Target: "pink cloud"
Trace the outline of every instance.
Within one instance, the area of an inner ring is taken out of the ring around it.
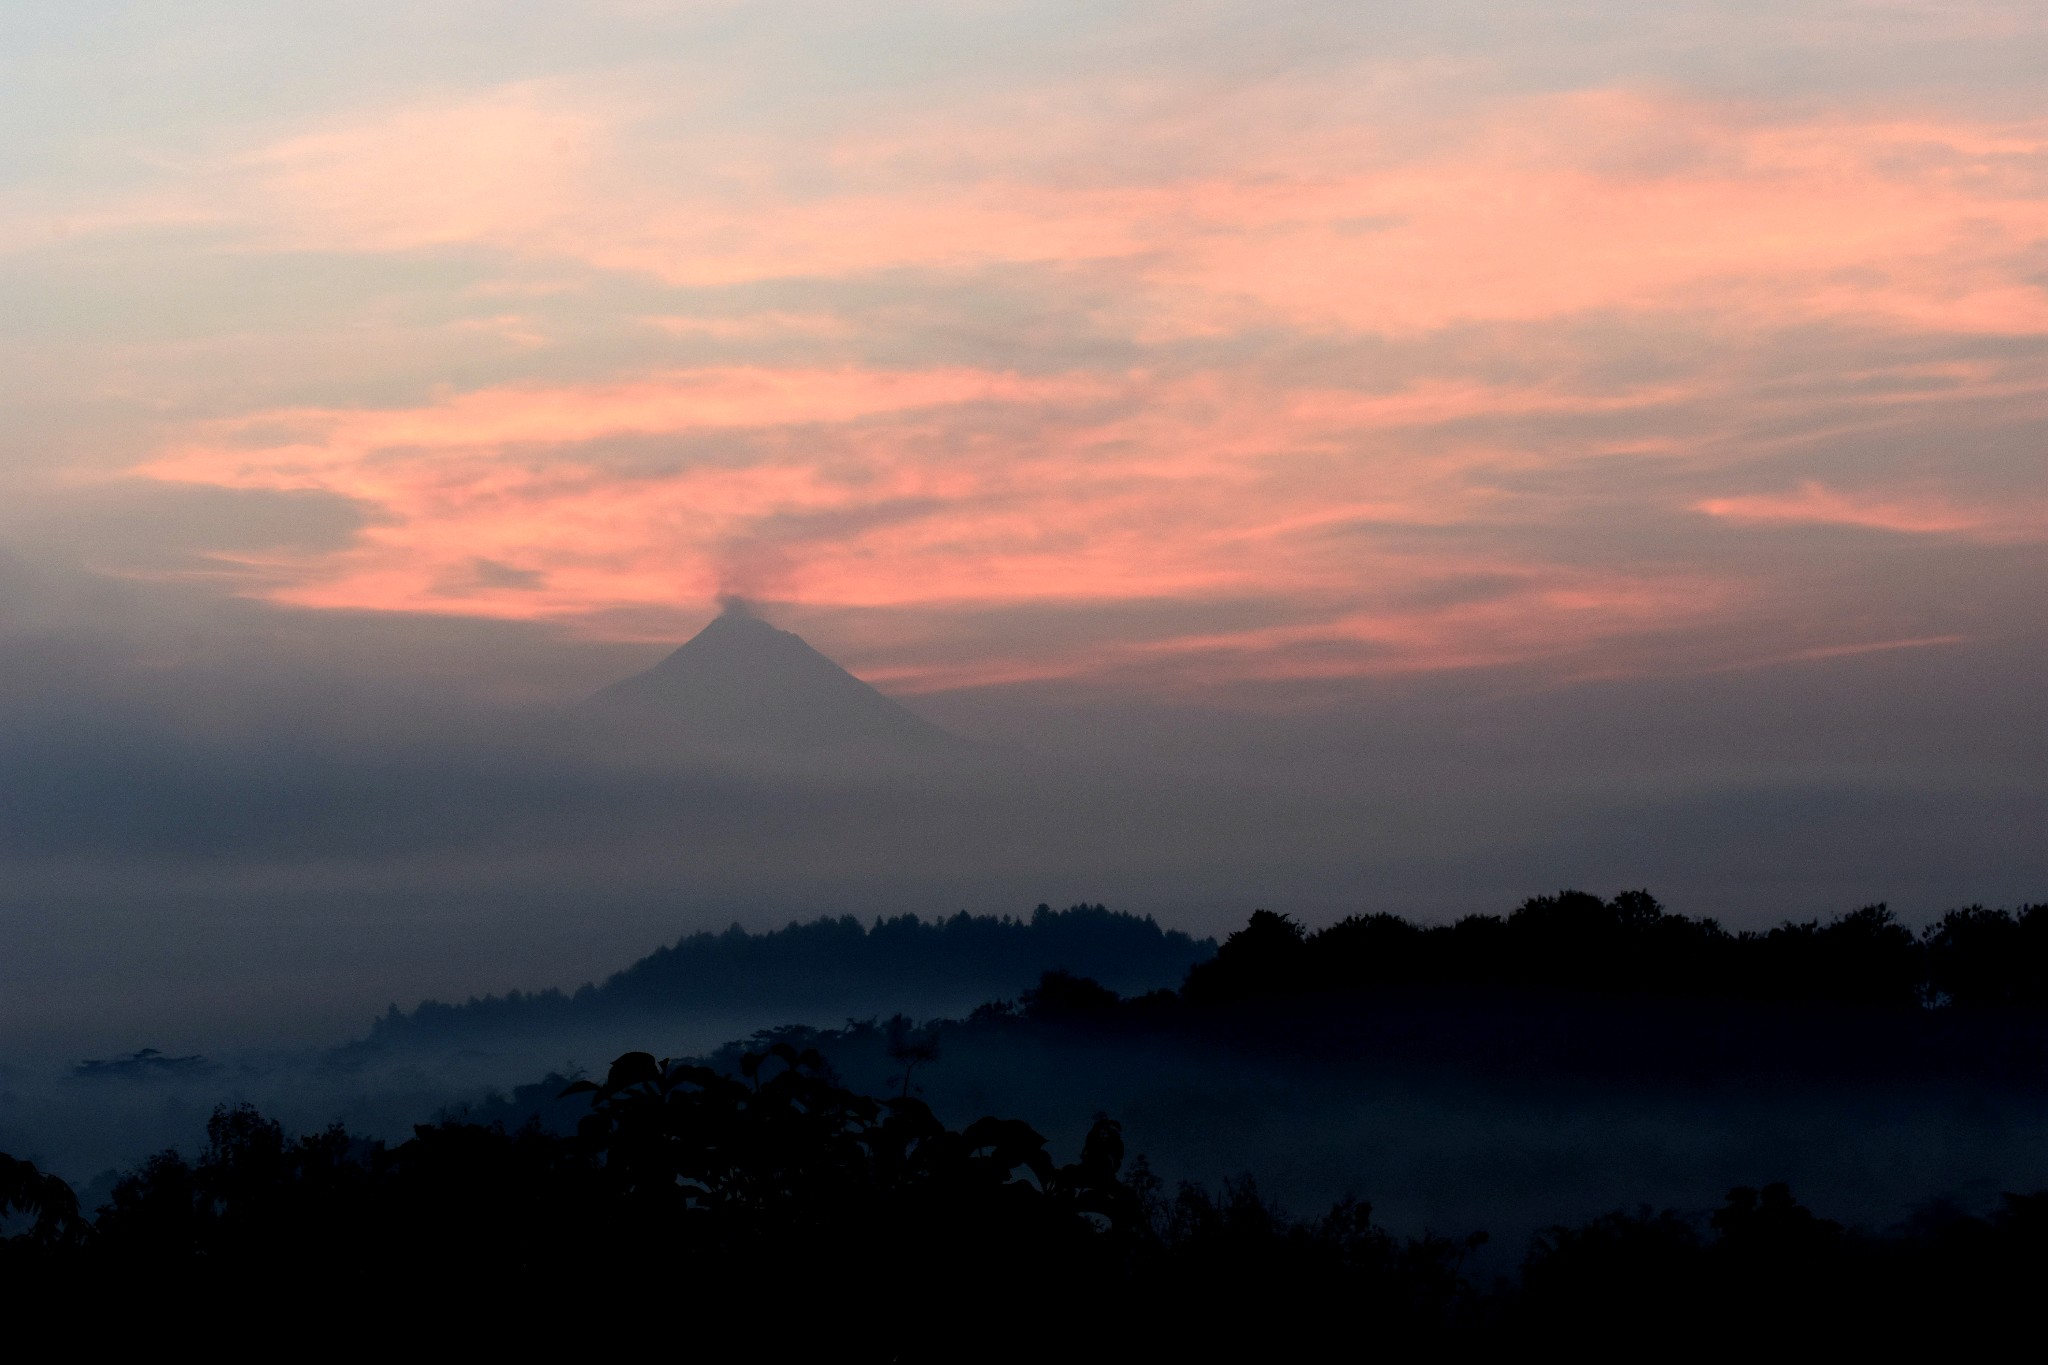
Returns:
[[[136,472],[151,479],[238,488],[318,490],[362,502],[377,514],[346,551],[242,562],[255,591],[301,605],[583,620],[748,590],[823,605],[1089,603],[1240,595],[1322,604],[1313,622],[884,674],[906,687],[1152,665],[1167,656],[1193,675],[1347,673],[1538,659],[1745,610],[1756,595],[1740,572],[1664,567],[1653,554],[1588,569],[1508,535],[1580,512],[1592,495],[1563,476],[1598,461],[1662,462],[1657,511],[1680,505],[1732,524],[1837,525],[2002,542],[2041,538],[2040,502],[2004,502],[1925,472],[1910,490],[1848,492],[1818,481],[1781,493],[1702,496],[1780,447],[1849,431],[1897,432],[1907,411],[1995,401],[2038,410],[2043,390],[2020,364],[1922,354],[1931,339],[2048,334],[2037,244],[2048,237],[2048,123],[1741,108],[1625,89],[1527,96],[1416,120],[1305,84],[1195,113],[1080,106],[1041,91],[800,135],[722,130],[687,103],[553,83],[342,121],[224,160],[183,205],[138,201],[139,221],[212,221],[247,250],[403,254],[458,247],[552,277],[465,287],[484,314],[445,325],[458,342],[525,352],[526,382],[481,382],[410,403],[239,402],[240,416],[184,422]],[[1096,330],[1072,350],[1029,349],[1042,374],[949,362],[947,327],[834,311],[844,288],[939,290],[1017,264]],[[551,307],[575,319],[590,267],[673,286],[731,288],[696,318],[667,296],[595,319],[669,364],[579,356],[576,370],[551,368]],[[1914,343],[1854,353],[1820,377],[1743,374],[1775,339],[1829,329]],[[1402,606],[1408,589],[1462,573],[1513,585],[1492,600]],[[1681,327],[1714,340],[1709,358],[1635,365]],[[714,367],[672,362],[705,349],[746,359]],[[1572,350],[1578,325],[1621,337]]]
[[[1468,320],[1541,318],[1596,309],[1699,309],[1739,316],[1863,316],[1965,331],[2026,332],[2048,327],[2048,302],[2026,260],[2048,228],[2047,123],[1995,126],[1957,121],[1790,117],[1616,89],[1522,98],[1449,122],[1418,145],[1359,123],[1304,124],[1301,109],[1282,106],[1188,154],[1188,127],[1030,117],[1003,101],[923,127],[859,128],[803,143],[683,134],[619,99],[523,87],[494,99],[396,113],[275,143],[241,163],[246,185],[230,199],[251,230],[299,246],[378,252],[463,241],[702,286],[1018,263],[1113,266],[1124,272],[1140,333],[1160,337],[1275,324],[1401,332]],[[1104,146],[1110,137],[1160,145],[1151,160]]]
[[[901,372],[840,368],[824,370],[726,367],[652,375],[618,383],[586,385],[516,385],[456,394],[428,407],[405,409],[285,409],[208,424],[206,440],[171,450],[138,471],[152,477],[253,487],[285,488],[318,484],[323,469],[364,468],[380,451],[500,451],[507,446],[587,442],[601,437],[722,428],[846,422],[877,414],[929,406],[1098,393],[1101,386],[1089,380],[1035,380],[962,368]],[[296,430],[316,437],[303,443],[275,438]]]
[[[82,230],[204,222],[233,230],[258,249],[389,253],[460,244],[709,286],[1025,264],[1112,269],[1122,281],[1120,308],[1139,337],[1202,335],[1250,326],[1404,332],[1475,320],[1528,320],[1605,309],[1704,311],[1756,326],[1802,317],[1862,317],[1907,326],[2002,334],[2048,329],[2048,302],[2032,252],[2048,231],[2048,124],[1772,112],[1620,88],[1504,99],[1421,127],[1393,106],[1360,108],[1346,96],[1372,73],[1348,72],[1333,86],[1301,84],[1198,120],[1131,109],[1104,113],[1069,91],[1008,92],[928,118],[772,137],[697,120],[686,96],[545,82],[334,121],[201,168],[182,191],[156,190],[126,205],[78,206]]]
[[[1735,522],[1849,526],[1912,535],[1951,535],[1993,541],[2048,539],[2048,506],[2020,504],[1961,506],[1938,494],[1842,493],[1808,480],[1792,492],[1711,498],[1693,504],[1696,511]]]
[[[1234,374],[1026,377],[976,371],[720,370],[663,373],[622,383],[478,390],[403,410],[277,410],[215,423],[136,472],[152,479],[245,488],[318,489],[370,504],[380,514],[348,550],[295,560],[242,561],[267,596],[296,605],[577,619],[593,612],[701,601],[731,589],[854,606],[1151,600],[1249,593],[1340,600],[1367,582],[1395,597],[1403,585],[1454,571],[1503,575],[1521,584],[1508,600],[1355,610],[1310,625],[982,662],[972,678],[1140,667],[1171,653],[1196,673],[1253,670],[1301,675],[1459,666],[1531,657],[1716,608],[1726,591],[1698,575],[1570,571],[1504,554],[1421,555],[1334,533],[1351,521],[1428,527],[1514,521],[1517,509],[1465,478],[1473,451],[1360,458],[1356,443],[1487,412],[1571,410],[1569,391],[1428,383],[1389,396],[1271,388]],[[711,456],[622,454],[607,443],[617,437],[682,439],[714,431],[747,432],[745,447]],[[909,689],[958,684],[969,674],[929,669],[888,677]],[[1357,647],[1321,663],[1278,657],[1311,640]],[[1580,396],[1594,410],[1657,402],[1655,392]]]
[[[571,104],[531,84],[452,104],[414,106],[285,138],[242,157],[227,175],[241,190],[227,210],[288,241],[308,245],[344,243],[356,251],[402,251],[443,244],[486,240],[512,225],[551,213],[592,187],[590,177],[617,117],[616,109]]]

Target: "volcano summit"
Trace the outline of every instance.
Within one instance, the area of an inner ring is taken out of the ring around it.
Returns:
[[[929,753],[958,747],[963,741],[917,716],[845,670],[793,633],[772,626],[735,601],[706,627],[653,668],[604,689],[584,703],[583,713],[695,748],[788,753],[850,749]]]

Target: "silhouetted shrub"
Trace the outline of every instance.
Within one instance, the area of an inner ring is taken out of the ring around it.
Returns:
[[[1975,905],[1949,912],[1925,935],[1928,987],[1936,999],[1968,1010],[2048,1006],[2048,905],[2024,905],[2015,913]]]
[[[1294,992],[1314,981],[1308,969],[1309,957],[1303,929],[1286,916],[1262,909],[1255,910],[1244,928],[1228,936],[1214,957],[1191,968],[1182,992],[1190,1002],[1207,1004],[1240,999],[1256,999]]]
[[[1121,997],[1093,980],[1061,970],[1044,972],[1037,987],[1023,993],[1019,1002],[1023,1014],[1030,1019],[1057,1019],[1077,1016],[1093,1017],[1118,1005]]]

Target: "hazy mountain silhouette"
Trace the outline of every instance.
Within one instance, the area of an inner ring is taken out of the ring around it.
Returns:
[[[699,932],[684,936],[607,978],[572,991],[510,992],[452,1005],[428,1000],[406,1015],[393,1008],[372,1027],[372,1043],[495,1042],[622,1022],[646,1030],[695,1015],[783,1023],[793,1018],[834,1019],[911,1010],[923,1018],[967,1010],[990,999],[1017,996],[1049,971],[1072,973],[1124,993],[1169,988],[1216,952],[1216,942],[1161,928],[1154,920],[1083,903],[1058,912],[1043,904],[1027,917],[958,915],[926,921],[911,913],[863,924],[850,914],[753,934],[735,924],[722,933]]]
[[[736,600],[699,633],[651,669],[601,690],[580,708],[584,716],[628,726],[652,740],[723,749],[794,753],[849,748],[905,752],[935,752],[962,746],[965,742],[919,717],[839,666],[793,633],[772,626]]]

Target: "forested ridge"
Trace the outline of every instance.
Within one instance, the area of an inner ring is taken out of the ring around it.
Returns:
[[[980,998],[1015,995],[1049,970],[1101,983],[1123,994],[1179,980],[1178,996],[1190,1004],[1429,986],[1528,989],[1637,996],[1984,1010],[2048,1005],[2048,905],[1956,908],[1916,933],[1879,904],[1822,920],[1787,921],[1767,930],[1728,931],[1715,920],[1670,912],[1646,891],[1625,891],[1609,899],[1568,890],[1527,900],[1510,914],[1472,914],[1448,924],[1423,926],[1393,914],[1354,915],[1312,932],[1275,912],[1260,910],[1221,946],[1100,905],[1041,906],[1028,918],[958,915],[927,921],[908,914],[864,924],[852,916],[829,917],[760,933],[732,928],[689,935],[600,982],[576,989],[484,996],[457,1005],[427,1000],[408,1013],[393,1007],[373,1024],[369,1042],[385,1043],[748,1004],[827,1003],[880,992],[982,991]]]

